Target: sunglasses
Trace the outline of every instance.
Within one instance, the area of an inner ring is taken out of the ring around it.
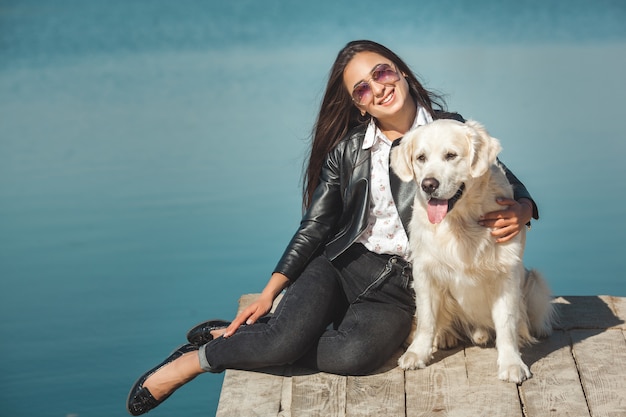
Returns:
[[[400,78],[397,72],[388,64],[379,64],[372,70],[370,80],[359,82],[353,89],[352,94],[352,98],[357,104],[362,105],[367,103],[372,99],[373,95],[370,83],[373,81],[379,84],[392,84],[398,81]]]

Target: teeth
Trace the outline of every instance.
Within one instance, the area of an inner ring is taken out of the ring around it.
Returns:
[[[387,96],[380,104],[385,104],[390,101],[394,94],[393,93],[393,92]]]

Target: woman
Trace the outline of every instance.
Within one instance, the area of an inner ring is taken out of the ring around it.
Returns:
[[[370,373],[387,361],[408,336],[415,307],[409,283],[411,279],[407,229],[416,184],[401,182],[389,168],[389,155],[392,147],[409,130],[438,118],[462,119],[459,115],[444,112],[441,99],[423,88],[406,64],[388,48],[370,41],[354,41],[346,45],[339,53],[332,68],[315,128],[304,188],[304,214],[301,223],[257,301],[240,313],[233,322],[211,321],[195,327],[187,334],[190,343],[179,348],[163,362],[140,377],[131,390],[127,406],[132,415],[142,414],[157,406],[179,387],[204,372],[220,372],[226,369],[251,369],[292,363],[335,374],[358,375]],[[515,191],[515,200],[501,200],[502,210],[484,215],[480,223],[493,229],[492,233],[497,242],[508,242],[533,217],[538,218],[536,207],[525,187],[507,170]],[[266,318],[274,299],[287,288],[275,314]]]

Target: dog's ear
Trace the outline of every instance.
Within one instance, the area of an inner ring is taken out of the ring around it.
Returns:
[[[490,166],[496,162],[496,159],[502,148],[498,140],[490,136],[484,127],[476,121],[469,120],[465,123],[468,128],[468,139],[470,143],[470,158],[471,162],[470,173],[474,178],[478,177],[486,173]]]
[[[401,139],[401,143],[393,148],[391,152],[390,161],[391,167],[396,174],[402,181],[407,182],[412,181],[414,177],[413,165],[412,164],[413,145],[415,133],[409,132]]]

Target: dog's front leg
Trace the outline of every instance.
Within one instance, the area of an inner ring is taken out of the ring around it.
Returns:
[[[398,363],[400,367],[406,370],[424,368],[431,358],[436,331],[436,326],[441,300],[437,290],[433,288],[430,280],[422,274],[414,274],[413,286],[415,290],[416,298],[416,307],[417,329],[414,339],[404,354],[399,358]]]
[[[530,371],[527,365],[522,361],[519,349],[519,341],[518,324],[520,312],[520,305],[521,295],[518,282],[520,280],[511,279],[507,279],[501,297],[496,300],[493,306],[492,317],[494,322],[496,333],[496,346],[498,353],[498,375],[499,379],[510,382],[519,383],[531,377]],[[513,271],[513,273],[518,273],[518,271]]]

